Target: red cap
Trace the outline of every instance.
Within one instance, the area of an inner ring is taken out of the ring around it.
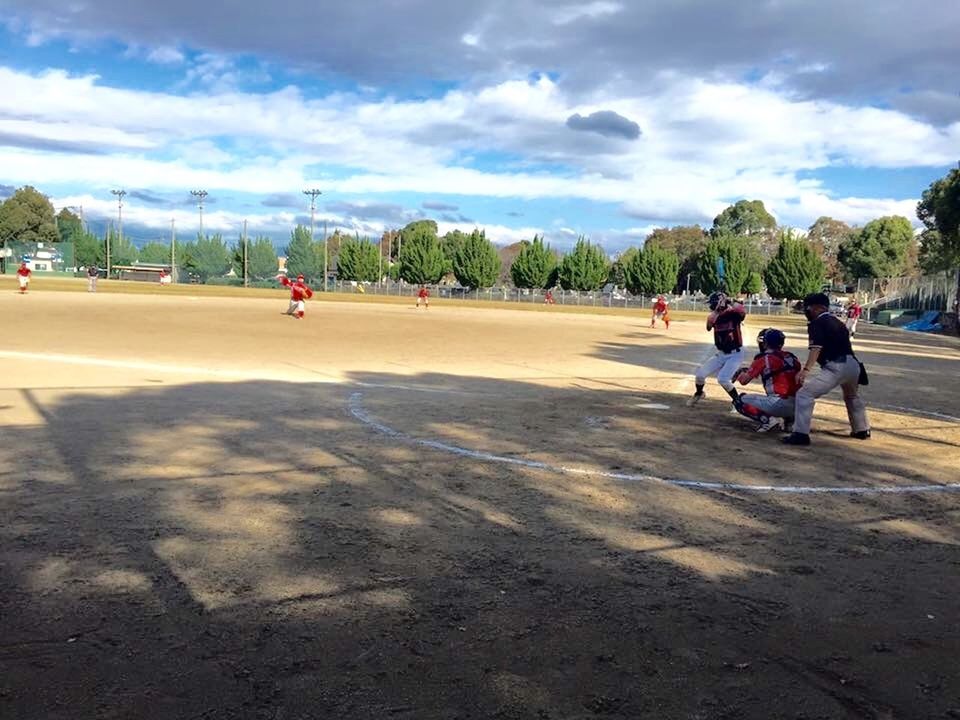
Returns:
[[[304,275],[301,274],[297,276],[297,280],[300,281],[304,280]]]

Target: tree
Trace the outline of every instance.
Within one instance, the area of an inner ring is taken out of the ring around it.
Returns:
[[[907,218],[900,216],[886,216],[870,222],[841,246],[838,257],[849,279],[868,277],[887,277],[903,275],[908,271],[911,248],[916,242],[911,224]]]
[[[791,299],[800,299],[811,293],[820,291],[823,285],[825,265],[810,243],[804,239],[796,237],[789,231],[782,235],[777,252],[766,267],[765,276],[768,291],[772,297]]]
[[[672,250],[680,259],[681,264],[679,273],[681,283],[686,283],[687,278],[696,276],[698,258],[705,248],[710,238],[709,234],[698,225],[691,226],[678,226],[671,228],[655,228],[646,239],[644,247],[651,247],[655,246],[665,250]]]
[[[169,244],[154,241],[146,244],[140,249],[139,256],[139,261],[143,263],[163,265],[169,265],[171,258],[170,248]]]
[[[917,206],[917,216],[927,229],[921,237],[920,262],[925,271],[930,272],[960,268],[960,169],[953,169],[945,177],[935,181],[924,191]]]
[[[77,236],[84,232],[83,224],[80,217],[67,208],[63,208],[56,216],[56,223],[60,242],[66,242],[75,241]]]
[[[742,293],[752,269],[750,263],[745,239],[724,235],[710,241],[697,260],[697,275],[700,289],[707,293],[719,290],[735,295]],[[720,257],[723,261],[724,278],[720,273]]]
[[[184,265],[189,273],[196,276],[203,282],[212,277],[221,277],[229,271],[231,264],[231,253],[221,235],[203,236],[198,234],[196,241],[185,246],[182,251],[186,258]]]
[[[469,236],[459,230],[454,230],[445,234],[441,239],[441,245],[447,262],[447,266],[445,272],[447,274],[454,273],[454,258],[459,248],[467,238]]]
[[[674,251],[663,249],[656,245],[646,246],[634,254],[624,268],[626,287],[633,295],[650,295],[660,293],[666,293],[672,291],[676,285],[680,266],[680,259]]]
[[[436,224],[432,221],[422,221],[406,226],[402,232],[402,247],[399,254],[399,275],[404,281],[416,284],[432,284],[438,282],[446,272],[446,258],[436,233]]]
[[[104,244],[109,243],[109,254],[111,267],[119,265],[130,265],[137,261],[139,257],[139,252],[128,236],[122,236],[111,227],[107,231],[104,240]]]
[[[470,235],[466,236],[458,243],[453,260],[453,271],[457,280],[462,286],[473,289],[487,288],[494,285],[499,275],[501,264],[495,247],[486,237],[484,231],[475,229]]]
[[[367,238],[362,239],[356,238],[345,238],[341,244],[339,250],[338,276],[340,280],[363,282],[373,282],[379,280],[380,264],[377,246]]]
[[[248,239],[247,244],[247,272],[249,280],[267,280],[275,277],[278,272],[278,262],[276,250],[269,237],[260,236],[252,241]],[[243,260],[243,245],[241,239],[234,251],[233,260],[233,268],[236,275],[242,278],[244,273]]]
[[[728,233],[735,235],[761,235],[774,233],[777,225],[776,220],[766,209],[762,201],[758,200],[740,200],[733,205],[729,206],[714,219],[711,235],[716,236]]]
[[[86,231],[74,237],[75,263],[77,267],[104,267],[105,251],[104,243],[95,235]]]
[[[57,242],[60,238],[56,224],[53,207],[48,198],[31,186],[26,186],[19,189],[0,205],[0,241],[37,242]]]
[[[607,282],[617,287],[622,288],[626,287],[626,267],[636,255],[640,251],[634,247],[630,247],[621,252],[610,265]]]
[[[807,237],[814,249],[824,262],[826,277],[832,279],[837,279],[843,274],[838,258],[839,250],[842,244],[848,241],[857,231],[846,223],[826,216],[820,216],[809,228]]]
[[[544,288],[552,287],[555,282],[555,276],[557,265],[557,258],[549,245],[544,245],[543,236],[535,235],[532,242],[522,241],[520,251],[510,267],[510,272],[514,285],[519,288]]]
[[[558,270],[558,282],[564,290],[591,291],[601,288],[607,279],[609,263],[600,246],[589,243],[586,238],[580,236],[572,252],[564,257],[560,263]]]
[[[743,288],[743,292],[751,295],[760,293],[764,288],[763,279],[761,273],[755,270],[751,270],[748,275],[745,284]]]
[[[317,244],[311,238],[309,228],[298,224],[291,234],[291,241],[286,250],[286,267],[288,275],[294,277],[301,274],[310,282],[321,276],[323,271],[323,256],[321,243],[318,257]]]

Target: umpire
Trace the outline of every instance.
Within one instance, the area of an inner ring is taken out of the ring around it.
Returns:
[[[864,400],[859,396],[858,385],[867,383],[866,371],[853,353],[849,332],[843,322],[829,312],[829,298],[824,293],[814,293],[806,297],[803,302],[804,313],[808,320],[809,355],[797,378],[799,389],[796,396],[796,412],[793,433],[782,440],[785,444],[803,446],[810,445],[809,433],[816,399],[828,393],[836,387],[841,386],[852,432],[850,436],[864,441],[871,436]],[[815,362],[821,367],[820,373],[807,377]]]

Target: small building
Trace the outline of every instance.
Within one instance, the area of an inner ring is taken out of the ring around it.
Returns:
[[[113,265],[112,270],[117,273],[120,280],[127,280],[147,282],[161,282],[161,272],[165,275],[169,277],[171,273],[171,266],[163,264],[137,263],[133,265]]]

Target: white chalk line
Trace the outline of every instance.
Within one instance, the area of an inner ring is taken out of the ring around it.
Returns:
[[[362,405],[363,393],[355,392],[349,397],[348,408],[352,416],[363,424],[384,435],[401,441],[460,456],[484,461],[517,466],[563,474],[595,477],[623,481],[660,483],[679,487],[708,490],[796,494],[899,494],[956,491],[960,490],[960,483],[902,486],[832,487],[753,485],[663,478],[651,475],[616,472],[551,464],[545,462],[494,454],[489,452],[469,449],[436,440],[412,437],[373,418]]]

